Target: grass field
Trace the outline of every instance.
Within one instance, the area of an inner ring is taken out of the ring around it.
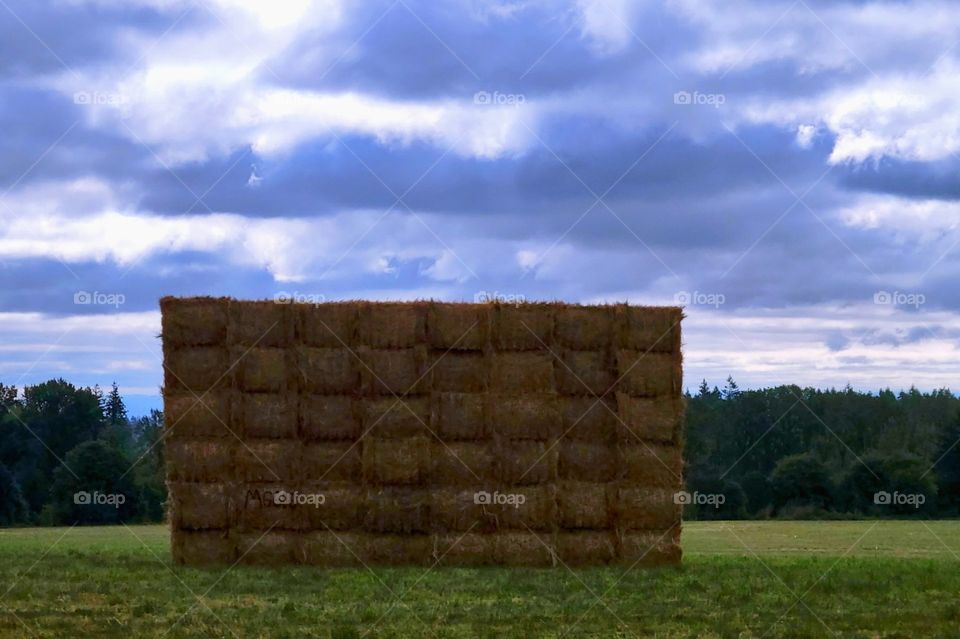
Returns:
[[[583,569],[448,569],[402,568],[366,570],[273,569],[238,567],[228,571],[181,568],[170,563],[167,531],[161,526],[0,530],[0,637],[525,637],[960,637],[960,522],[850,522],[697,522],[685,524],[683,539],[685,555],[682,567],[627,571],[622,567]]]

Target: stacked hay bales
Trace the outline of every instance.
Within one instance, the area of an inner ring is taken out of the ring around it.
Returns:
[[[208,298],[161,299],[165,369],[166,440],[174,559],[181,563],[303,563],[324,566],[392,564],[533,565],[659,564],[679,561],[680,508],[673,496],[682,488],[680,309],[620,305],[388,303],[283,304]]]

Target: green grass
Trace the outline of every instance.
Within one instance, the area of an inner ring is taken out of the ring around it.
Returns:
[[[475,637],[960,637],[960,522],[695,522],[684,525],[682,567],[626,571],[621,567],[582,569],[428,569],[325,570],[306,568],[208,570],[176,567],[170,563],[167,531],[161,526],[0,530],[0,637]]]

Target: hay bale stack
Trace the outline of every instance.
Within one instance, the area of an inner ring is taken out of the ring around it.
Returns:
[[[306,564],[327,567],[408,564],[551,566],[621,564],[654,565],[679,561],[680,508],[673,498],[682,478],[680,309],[609,306],[579,306],[556,303],[476,304],[347,302],[324,304],[241,302],[223,298],[161,299],[165,373],[166,449],[174,559],[183,564]]]

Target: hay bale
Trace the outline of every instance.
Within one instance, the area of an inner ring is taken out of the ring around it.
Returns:
[[[202,346],[175,350],[167,349],[164,362],[164,382],[165,392],[184,390],[191,391],[199,395],[213,389],[227,386],[230,382],[230,368],[227,348]]]
[[[637,307],[624,305],[617,308],[618,325],[617,336],[618,347],[625,349],[666,353],[679,353],[681,345],[680,323],[683,316],[681,307]]]
[[[331,441],[344,440],[353,441],[361,435],[359,412],[356,402],[350,395],[328,395],[304,394],[300,396],[299,407],[300,437],[305,441]]]
[[[185,565],[232,565],[237,556],[236,541],[236,535],[225,530],[195,531],[173,529],[171,546],[174,563]]]
[[[247,392],[269,392],[278,393],[287,391],[289,370],[287,364],[287,350],[280,348],[264,347],[244,348],[234,350],[234,359],[237,363],[236,367],[237,387],[241,390]]]
[[[665,530],[681,521],[682,506],[674,501],[675,490],[643,486],[625,483],[617,486],[615,504],[618,527],[634,530]]]
[[[604,565],[613,562],[617,556],[617,537],[613,531],[589,531],[567,532],[562,531],[557,534],[557,548],[560,561],[569,566]]]
[[[296,354],[298,371],[300,376],[299,387],[311,393],[353,393],[359,388],[361,363],[352,351],[342,348],[329,348],[299,347]]]
[[[363,524],[362,509],[365,497],[365,490],[355,483],[343,482],[306,482],[301,485],[300,492],[306,495],[322,496],[322,499],[317,499],[299,506],[307,530],[332,530],[336,531],[357,529]]]
[[[235,447],[237,475],[241,480],[251,482],[290,482],[298,480],[301,469],[302,444],[296,440],[246,440]]]
[[[358,336],[361,344],[375,348],[409,348],[424,343],[426,330],[426,305],[421,303],[364,303],[359,307],[358,322]]]
[[[360,366],[363,393],[369,395],[402,395],[423,393],[429,389],[429,383],[426,365],[426,352],[420,347],[396,350],[362,349],[358,351],[364,364]]]
[[[488,342],[490,319],[490,307],[486,305],[452,304],[439,304],[435,303],[430,305],[427,322],[427,335],[429,344],[432,348],[444,350],[483,350]]]
[[[596,306],[592,307],[570,306],[558,306],[556,312],[556,329],[557,341],[564,347],[576,350],[599,350],[607,348],[611,344],[615,323],[615,314],[616,308],[612,306]]]
[[[682,400],[678,397],[636,398],[623,393],[617,393],[618,414],[617,433],[619,441],[626,443],[637,443],[641,440],[650,440],[671,443],[679,441],[682,425]]]
[[[566,481],[560,481],[557,487],[557,497],[559,524],[561,528],[570,530],[579,529],[594,529],[599,530],[611,528],[612,519],[612,494],[607,484],[597,483]]]
[[[480,393],[454,393],[434,392],[432,395],[430,429],[444,440],[473,440],[485,438],[486,433],[486,405],[485,396]]]
[[[679,396],[681,391],[682,377],[679,357],[669,353],[662,353],[619,350],[617,356],[619,379],[617,386],[618,390],[635,397]]]
[[[298,434],[298,410],[297,399],[296,395],[270,393],[266,394],[260,394],[245,393],[240,395],[242,399],[243,431],[243,436],[249,438],[296,438]]]
[[[429,434],[430,408],[429,396],[409,396],[401,399],[394,398],[370,399],[362,403],[362,431],[366,436],[371,435],[380,438],[399,438]]]
[[[430,440],[425,437],[415,437],[389,440],[367,437],[362,440],[362,463],[364,480],[367,484],[380,485],[416,485],[424,482],[430,471]]]
[[[558,510],[556,485],[506,487],[501,488],[495,497],[490,497],[493,502],[486,510],[494,512],[499,528],[518,530],[551,531],[556,527],[558,520]]]
[[[496,465],[499,480],[509,485],[529,485],[554,481],[557,476],[557,447],[541,441],[529,441],[512,440],[503,442],[501,446],[496,452]]]
[[[232,344],[247,347],[286,347],[293,341],[293,322],[289,305],[270,301],[252,301],[231,304],[229,308],[230,322],[230,337]]]
[[[652,566],[672,564],[679,564],[682,558],[682,550],[679,543],[680,531],[680,525],[669,529],[642,531],[618,530],[617,556],[620,562],[629,567],[638,566]]]
[[[568,439],[588,441],[600,444],[613,442],[616,438],[618,419],[616,399],[584,397],[558,397],[558,404],[562,417],[562,429],[563,437]]]
[[[364,549],[366,536],[362,533],[352,532],[334,532],[326,530],[305,533],[302,537],[302,547],[304,563],[315,566],[328,567],[346,567],[361,566],[360,554]]]
[[[366,531],[380,533],[392,533],[405,534],[430,532],[431,524],[431,496],[429,490],[403,487],[387,487],[389,488],[367,489],[363,503],[364,517],[363,527]]]
[[[493,481],[496,476],[493,451],[487,442],[452,442],[431,441],[431,466],[428,482],[431,486],[470,486]]]
[[[559,392],[568,395],[586,395],[600,397],[604,395],[613,387],[617,380],[617,365],[608,351],[579,351],[565,350],[562,355],[562,362],[558,362],[556,368]]]
[[[362,537],[357,541],[362,551],[360,555],[365,565],[432,565],[432,559],[433,541],[431,535],[412,535],[375,534]]]
[[[337,481],[360,482],[363,476],[361,458],[362,444],[355,442],[311,442],[303,444],[302,453],[302,465],[298,470],[302,479],[313,481]]]
[[[297,563],[302,563],[302,556],[301,535],[295,532],[274,530],[266,533],[256,531],[241,533],[237,533],[237,550],[239,563],[250,565],[276,566]]]
[[[190,393],[169,391],[164,393],[164,412],[165,420],[164,435],[166,439],[232,438],[230,422],[230,395],[228,391],[217,390],[201,395]]]
[[[295,335],[297,340],[305,346],[335,348],[354,347],[358,345],[357,328],[359,307],[356,303],[344,302],[340,303],[306,304],[294,304],[292,308],[295,315]]]
[[[293,496],[299,490],[296,482],[284,483],[252,482],[236,486],[235,499],[238,522],[242,531],[264,531],[272,528],[276,530],[301,530],[305,528],[305,520],[301,509],[295,506],[292,500]]]
[[[487,389],[489,375],[488,360],[482,352],[436,351],[431,354],[432,359],[430,368],[431,376],[431,387],[433,391],[450,392],[482,392]]]
[[[171,527],[176,530],[200,530],[229,528],[232,522],[231,487],[223,483],[199,483],[169,482],[168,487],[168,499]]]
[[[494,535],[495,543],[494,555],[498,564],[509,566],[548,567],[556,566],[557,561],[555,535],[546,533],[514,532],[510,531]]]
[[[621,478],[629,482],[648,487],[663,488],[679,491],[682,486],[682,476],[683,462],[681,450],[678,446],[660,444],[652,442],[642,442],[638,444],[624,444],[620,446],[620,457],[622,461],[622,471]]]
[[[478,533],[496,530],[498,523],[495,512],[478,497],[481,493],[491,494],[487,489],[469,488],[452,488],[440,487],[431,489],[431,518],[432,530],[440,532],[461,532],[472,531]]]
[[[616,448],[607,444],[597,444],[581,441],[564,439],[559,442],[558,467],[558,474],[561,479],[594,482],[605,482],[613,480],[617,476],[620,464]]]
[[[517,305],[497,304],[493,316],[493,344],[499,350],[511,350],[515,351],[532,350],[543,350],[553,344],[554,338],[555,306],[550,304],[527,304]]]
[[[173,482],[220,482],[232,480],[235,475],[235,452],[237,445],[233,439],[191,440],[176,439],[165,441],[165,456],[167,467],[167,480]]]
[[[432,559],[440,565],[445,566],[476,566],[492,564],[494,560],[495,538],[490,535],[472,532],[452,534],[442,533],[433,536],[433,546]]]
[[[544,393],[529,393],[521,395],[493,395],[490,399],[491,427],[492,431],[503,437],[519,440],[525,439],[544,440],[559,437],[561,433],[562,422],[556,395]]]
[[[230,301],[225,298],[196,298],[182,299],[171,297],[165,297],[160,300],[163,342],[166,349],[174,349],[192,346],[208,346],[225,345],[227,336],[228,306]]]
[[[554,392],[556,388],[554,373],[553,357],[550,353],[538,352],[505,352],[492,355],[492,367],[490,381],[490,386],[493,391],[515,394],[546,392]]]

